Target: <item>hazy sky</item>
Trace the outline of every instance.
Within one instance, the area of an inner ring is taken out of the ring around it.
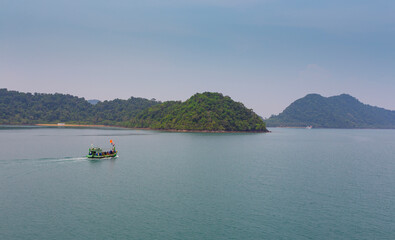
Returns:
[[[0,0],[0,87],[25,92],[66,93],[90,99],[110,100],[116,98],[126,99],[131,96],[167,100],[185,100],[196,92],[215,91],[228,95],[265,117],[279,113],[293,101],[310,93],[316,93],[326,96],[348,93],[368,104],[395,110],[395,1],[335,0],[328,1],[306,0],[143,0],[139,1],[127,0],[115,1],[93,0]]]

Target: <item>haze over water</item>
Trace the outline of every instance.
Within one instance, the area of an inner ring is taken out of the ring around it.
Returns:
[[[0,228],[0,239],[393,239],[395,230],[395,130],[273,129],[269,134],[245,134],[176,133],[117,129],[79,129],[0,126]],[[114,140],[120,155],[117,159],[88,160],[85,156],[91,143],[110,149],[109,139]]]

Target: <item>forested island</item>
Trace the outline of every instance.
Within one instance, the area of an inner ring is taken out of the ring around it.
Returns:
[[[160,129],[187,130],[212,131],[267,131],[265,124],[261,118],[251,110],[246,108],[242,103],[233,101],[230,97],[217,93],[204,92],[196,94],[185,102],[175,101],[167,102],[153,106],[140,112],[129,122],[128,127]]]
[[[301,127],[312,126],[315,128],[384,128],[391,129],[395,128],[395,111],[391,111],[385,109],[364,104],[355,98],[347,94],[342,94],[338,96],[324,97],[318,94],[308,94],[308,95],[294,102],[278,115],[271,117],[265,121],[269,127]]]
[[[158,101],[132,97],[127,100],[116,99],[111,101],[105,101],[101,102],[96,100],[89,102],[83,98],[65,94],[24,93],[0,88],[0,124],[26,124],[40,124],[44,123],[53,124],[62,123],[92,125],[103,125],[168,130],[209,131],[232,131],[267,132],[265,124],[261,118],[251,110],[246,108],[243,104],[233,101],[230,97],[217,93],[204,93],[196,94],[185,102],[177,101],[162,102]]]

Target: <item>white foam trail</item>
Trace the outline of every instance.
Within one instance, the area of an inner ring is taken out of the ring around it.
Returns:
[[[118,158],[118,155],[114,157],[104,158],[96,158],[78,157],[69,157],[53,158],[49,158],[29,159],[16,159],[5,161],[0,161],[0,164],[37,164],[56,163],[63,163],[80,162],[90,160],[108,160]]]
[[[68,162],[79,161],[83,161],[89,159],[86,157],[65,157],[67,158],[54,159],[47,161],[50,162]]]
[[[86,157],[63,157],[61,158],[49,158],[31,159],[17,159],[8,161],[5,163],[22,164],[27,164],[31,163],[38,164],[56,162],[70,162],[83,161],[89,159]]]

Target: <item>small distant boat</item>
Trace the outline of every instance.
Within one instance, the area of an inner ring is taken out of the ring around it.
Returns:
[[[312,125],[308,126],[307,125],[306,129],[312,129]]]
[[[110,142],[112,144],[113,148],[107,151],[103,151],[101,148],[97,147],[95,147],[92,145],[90,149],[89,147],[89,152],[87,156],[85,157],[90,158],[107,158],[116,157],[117,155],[117,150],[115,149],[115,145],[111,139]]]

